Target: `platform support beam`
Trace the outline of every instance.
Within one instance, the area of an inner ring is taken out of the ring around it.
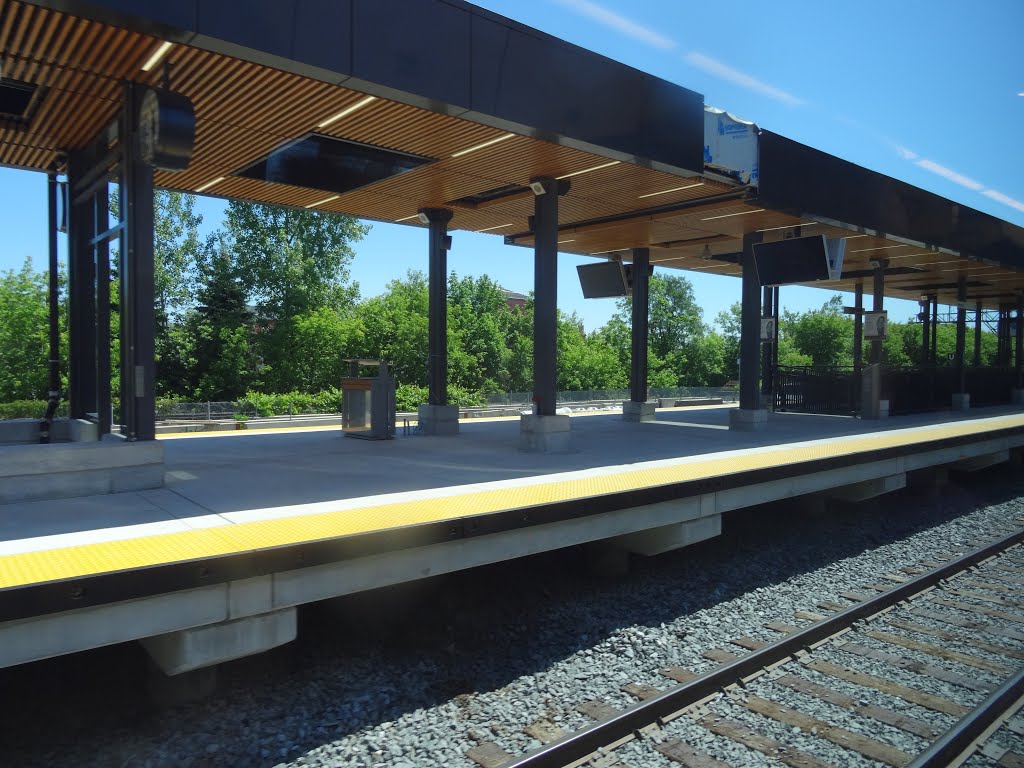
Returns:
[[[920,314],[922,330],[921,364],[926,365],[931,362],[930,342],[931,334],[931,323],[930,319],[931,297],[925,297],[919,301]]]
[[[1016,385],[1018,389],[1024,389],[1024,294],[1018,293],[1016,305],[1015,344],[1015,353]]]
[[[764,428],[767,422],[767,412],[761,407],[759,387],[759,366],[761,299],[754,257],[754,245],[760,242],[762,237],[759,233],[744,234],[742,258],[740,366],[740,399],[739,408],[730,412],[730,429],[755,430]]]
[[[982,328],[983,305],[980,300],[976,302],[975,308],[974,339],[973,366],[976,368],[981,367]]]
[[[863,367],[863,282],[858,282],[855,287],[854,318],[853,363],[854,373],[859,374]]]
[[[956,342],[954,359],[957,378],[957,391],[952,394],[952,410],[967,410],[970,406],[970,396],[966,388],[966,306],[967,292],[966,277],[960,276],[958,283],[957,304]]]
[[[887,260],[881,259],[874,262],[872,306],[872,312],[882,312],[884,309],[884,294],[885,272],[887,265]],[[870,361],[872,365],[880,364],[882,360],[883,341],[879,340],[872,340],[870,350]]]
[[[429,233],[428,314],[428,402],[418,407],[418,422],[424,434],[433,435],[454,435],[459,432],[458,407],[448,403],[447,313],[447,253],[450,241],[447,232],[447,226],[453,215],[449,209],[425,208],[419,211],[420,221],[427,224]]]
[[[570,182],[547,177],[531,179],[530,186],[534,193],[534,213],[529,223],[534,236],[534,296],[533,413],[521,417],[521,450],[540,452],[565,452],[569,446],[569,416],[556,416],[557,370],[557,249],[559,197],[568,192]]]
[[[129,440],[155,440],[155,434],[154,192],[153,169],[142,160],[140,142],[139,103],[145,90],[132,82],[125,85],[122,116],[121,215],[124,226],[122,230],[120,272],[121,334],[121,411],[124,433]]]
[[[623,404],[623,420],[636,422],[651,421],[655,419],[655,406],[647,402],[648,391],[649,278],[650,252],[649,248],[634,248],[632,252],[632,300],[630,390],[630,400]]]
[[[771,407],[774,373],[773,364],[773,343],[766,341],[761,346],[761,370],[762,374],[761,389],[761,406],[765,408]],[[764,286],[762,290],[762,318],[775,318],[773,298],[775,290],[770,286]]]

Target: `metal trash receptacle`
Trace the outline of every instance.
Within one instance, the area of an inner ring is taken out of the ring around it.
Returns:
[[[379,360],[349,359],[350,376],[341,380],[342,400],[342,423],[344,434],[349,437],[378,440],[393,439],[395,431],[395,380],[389,373],[387,363]],[[370,377],[359,376],[362,366],[377,366],[379,375]]]

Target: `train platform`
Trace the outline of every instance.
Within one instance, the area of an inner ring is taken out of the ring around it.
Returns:
[[[633,423],[614,413],[584,414],[572,418],[572,451],[557,456],[518,451],[518,419],[467,420],[456,437],[399,436],[389,441],[347,440],[337,426],[164,435],[165,486],[155,490],[0,505],[0,667],[129,640],[141,640],[164,671],[175,674],[272,648],[296,636],[295,608],[306,603],[568,546],[597,542],[619,551],[654,556],[719,534],[722,515],[734,509],[814,493],[854,501],[901,488],[916,473],[978,468],[1005,461],[1024,443],[1024,415],[1019,408],[990,408],[871,421],[791,413],[770,413],[767,428],[753,433],[728,429],[730,407],[658,409],[656,421]]]

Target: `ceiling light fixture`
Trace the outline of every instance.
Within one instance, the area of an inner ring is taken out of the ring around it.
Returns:
[[[511,138],[517,134],[507,133],[506,134],[460,151],[452,154],[451,157],[456,158],[493,145]]]
[[[507,224],[498,225],[478,230],[477,231],[482,233],[483,232],[493,231],[494,230],[513,226],[512,222]]]
[[[703,181],[691,184],[667,189],[656,192],[639,195],[637,199],[642,199],[651,197],[689,189],[701,186],[705,183]]]
[[[419,218],[419,212],[408,216],[397,219],[395,223],[403,222]]]
[[[703,250],[701,254],[701,259],[706,261],[710,260],[713,256],[709,245],[705,244]]]
[[[209,189],[223,180],[227,177],[222,176],[214,179],[198,187],[194,191],[197,193],[201,193]]]
[[[564,239],[566,240],[561,240],[557,241],[557,244],[562,244],[571,242],[575,242],[575,239]]]
[[[313,203],[303,206],[308,209],[317,207],[337,199],[341,196],[336,194]]]
[[[812,226],[815,224],[813,223],[808,224],[804,223],[798,223],[796,224],[789,224],[781,226],[774,227],[755,230],[755,232],[761,233],[764,232],[781,230],[786,229],[792,229],[797,227]]]
[[[556,177],[557,180],[561,180],[577,176],[617,165],[621,163],[621,161],[613,161],[602,164]]]
[[[727,214],[703,218],[700,221],[708,221],[731,217],[751,214],[761,212],[762,212],[766,209],[752,209],[754,210],[743,211]]]
[[[618,253],[627,249],[623,248],[618,248],[614,249],[597,252],[593,252],[589,255],[600,255],[614,253]]]
[[[338,113],[317,124],[316,128],[323,128],[328,126],[374,101],[377,97],[371,95],[364,98],[355,103],[350,105]]]
[[[898,245],[879,246],[865,249],[850,250],[846,253],[852,253],[867,252],[871,251],[901,248],[912,247],[909,245],[902,244]]]
[[[160,62],[171,48],[173,44],[168,41],[163,41],[157,48],[145,63],[141,67],[142,71],[149,72]]]

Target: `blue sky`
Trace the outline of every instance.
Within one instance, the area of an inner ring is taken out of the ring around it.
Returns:
[[[1024,24],[1024,3],[1019,0],[857,0],[790,0],[702,3],[673,0],[479,0],[478,5],[704,94],[706,102],[773,131],[1024,227],[1024,94],[1024,47],[1019,43]],[[19,266],[30,255],[39,269],[46,263],[45,178],[40,174],[0,169],[0,226],[5,235],[0,254],[0,270]],[[369,236],[357,245],[352,271],[365,297],[382,292],[387,282],[411,269],[426,269],[426,238],[422,229],[375,223]],[[532,285],[532,252],[502,245],[501,237],[456,232],[448,266],[461,275],[486,273],[509,289],[527,292]],[[583,300],[575,273],[578,257],[559,257],[559,306],[582,315],[588,331],[600,326],[615,310],[614,300]],[[739,280],[683,273],[692,280],[707,322],[739,298]],[[815,289],[783,288],[782,306],[798,311],[820,306],[831,294]],[[224,203],[204,197],[200,205],[206,231],[219,226]],[[917,307],[909,302],[886,302],[892,319],[906,319]]]

